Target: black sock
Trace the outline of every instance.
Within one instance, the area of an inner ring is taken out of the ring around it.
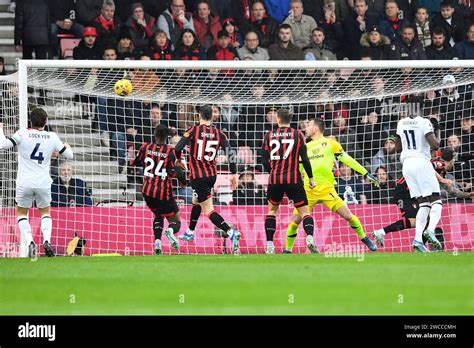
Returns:
[[[314,233],[314,221],[312,217],[313,216],[307,215],[303,220],[303,228],[307,235],[313,235]]]
[[[231,229],[229,225],[225,222],[221,215],[213,211],[212,211],[208,216],[212,223],[217,227],[221,229],[226,232],[227,232]]]
[[[161,240],[162,233],[163,231],[163,218],[160,216],[155,216],[154,222],[153,225],[153,230],[155,238],[155,239],[159,239]]]
[[[387,233],[398,231],[401,231],[407,228],[410,228],[407,226],[405,226],[405,221],[403,218],[402,220],[398,220],[398,221],[388,226],[383,228],[386,234]],[[406,220],[409,225],[409,221],[407,218]]]
[[[175,222],[170,222],[168,226],[169,229],[170,227],[173,231],[173,234],[177,234],[179,231],[181,226],[181,222],[179,221]]]
[[[273,241],[274,235],[276,231],[276,218],[275,216],[267,215],[265,221],[265,225],[266,237],[267,241]]]
[[[202,210],[200,205],[193,205],[191,212],[189,227],[190,230],[194,231],[198,221],[201,214],[201,210]]]

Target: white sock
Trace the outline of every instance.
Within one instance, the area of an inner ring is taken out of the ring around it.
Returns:
[[[192,230],[188,228],[187,233],[187,234],[192,235],[194,235],[194,230]]]
[[[31,226],[30,225],[27,216],[22,216],[18,217],[18,225],[22,236],[27,243],[28,246],[33,242]]]
[[[41,229],[43,236],[43,243],[47,241],[50,242],[52,231],[52,218],[48,215],[43,215],[41,219]]]
[[[431,207],[430,203],[426,202],[420,204],[418,212],[416,216],[416,229],[415,240],[419,242],[422,242],[422,236],[426,226],[429,214],[430,214]]]
[[[429,216],[429,222],[428,229],[433,232],[436,228],[441,218],[442,210],[442,202],[441,200],[437,200],[431,203],[431,208]]]
[[[376,233],[377,231],[380,235],[385,236],[386,233],[384,229],[380,229],[375,231]]]
[[[273,247],[274,246],[274,242],[272,241],[267,241],[267,247]]]
[[[233,228],[229,229],[226,233],[228,237],[228,238],[232,238],[234,234],[234,230],[232,229]]]

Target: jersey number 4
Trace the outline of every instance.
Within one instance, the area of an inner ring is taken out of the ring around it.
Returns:
[[[30,156],[30,159],[38,161],[38,164],[42,164],[45,158],[43,156],[43,152],[39,152],[40,143],[37,143]]]
[[[151,158],[147,157],[144,161],[147,166],[145,167],[144,172],[144,176],[151,178],[155,176],[159,177],[163,180],[165,180],[168,174],[165,168],[163,168],[164,162],[163,160],[158,161],[158,162],[154,171],[152,170],[155,166],[155,161]]]
[[[280,144],[279,140],[274,139],[270,141],[270,146],[272,149],[270,155],[270,159],[273,160],[279,160],[281,159],[280,155],[275,154],[280,150],[282,144],[288,144],[287,148],[283,156],[283,159],[287,159],[294,145],[294,139],[282,139]]]
[[[406,137],[408,149],[412,149],[416,150],[416,145],[415,134],[414,130],[408,130],[410,131],[404,130],[404,133]],[[411,136],[412,142],[410,142],[410,140],[409,133]]]

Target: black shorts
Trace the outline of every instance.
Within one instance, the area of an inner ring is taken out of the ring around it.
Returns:
[[[179,210],[176,202],[174,198],[167,200],[162,200],[155,198],[149,196],[143,195],[145,201],[150,210],[156,215],[160,215],[164,217],[174,216]]]
[[[416,217],[418,210],[418,204],[417,204],[410,200],[401,200],[401,199],[397,201],[397,204],[404,218],[416,218]]]
[[[298,184],[269,184],[267,191],[267,198],[269,202],[275,205],[279,205],[285,194],[287,195],[288,199],[292,201],[294,206],[297,208],[303,206],[308,205],[308,201],[302,180]]]
[[[201,178],[191,179],[190,183],[193,190],[193,196],[197,198],[198,203],[201,203],[212,197],[212,190],[216,182],[216,176],[212,176],[214,177]]]

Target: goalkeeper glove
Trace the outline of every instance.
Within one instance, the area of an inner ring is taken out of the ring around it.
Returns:
[[[380,188],[380,183],[377,177],[370,173],[366,173],[364,176],[364,178],[366,178],[374,185],[378,188]]]

